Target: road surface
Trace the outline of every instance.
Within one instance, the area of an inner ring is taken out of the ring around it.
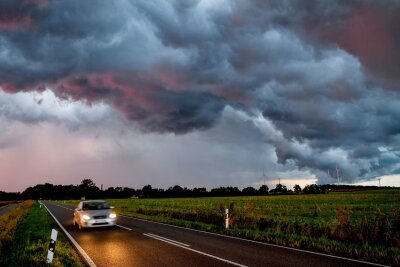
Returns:
[[[13,203],[15,204],[10,204],[2,209],[0,211],[0,216],[13,209],[17,207],[19,205],[17,204]]]
[[[114,228],[97,228],[80,231],[72,225],[73,213],[73,207],[68,205],[49,202],[44,203],[50,211],[88,255],[97,266],[183,266],[187,267],[204,266],[289,266],[297,267],[302,266],[373,266],[373,264],[310,252],[298,250],[214,234],[142,220],[135,219],[130,217],[119,216],[117,222],[118,226]]]

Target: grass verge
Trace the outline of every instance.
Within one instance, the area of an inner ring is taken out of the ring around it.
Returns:
[[[52,264],[47,264],[46,260],[50,237],[51,229],[56,227],[55,223],[48,214],[45,208],[40,208],[38,203],[31,202],[27,204],[23,203],[21,207],[11,211],[20,219],[12,221],[9,227],[15,229],[12,234],[7,235],[9,238],[3,244],[0,254],[0,266],[86,266],[82,262],[76,251],[71,246],[61,232],[59,232],[56,245],[54,257]]]
[[[5,248],[8,247],[13,240],[14,239],[17,226],[26,216],[31,208],[34,202],[32,201],[26,201],[22,203],[21,202],[20,206],[0,216],[0,260],[5,257],[6,253],[5,252]]]

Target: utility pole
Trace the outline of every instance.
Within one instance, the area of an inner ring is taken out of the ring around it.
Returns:
[[[263,169],[263,175],[264,187],[266,184],[266,177],[264,167]]]
[[[381,177],[378,178],[379,183],[379,187],[381,187]]]
[[[336,164],[336,169],[337,183],[339,184],[340,183],[340,179],[339,170]]]

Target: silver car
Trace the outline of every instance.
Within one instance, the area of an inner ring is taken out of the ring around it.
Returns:
[[[97,227],[112,226],[116,226],[116,214],[112,210],[113,207],[106,202],[102,200],[90,200],[86,201],[81,201],[78,205],[74,212],[74,217],[73,222],[74,226],[78,225],[79,229],[86,228]]]

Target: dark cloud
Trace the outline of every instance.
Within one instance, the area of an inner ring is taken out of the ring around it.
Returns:
[[[271,123],[271,128],[265,133],[267,142],[274,146],[278,160],[282,165],[294,163],[299,169],[310,170],[319,175],[320,179],[330,179],[324,173],[337,164],[349,182],[359,176],[368,177],[394,168],[397,153],[382,153],[381,149],[398,150],[400,128],[396,120],[399,116],[400,54],[396,48],[400,46],[399,24],[400,6],[396,1],[244,1],[148,1],[51,1],[20,1],[0,3],[0,85],[6,92],[41,91],[49,87],[58,96],[65,99],[82,100],[89,104],[100,102],[108,104],[125,115],[128,120],[138,122],[145,131],[184,133],[214,127],[226,105],[241,110],[257,121],[260,112],[266,124]]]
[[[370,147],[365,145],[361,145],[361,146],[355,148],[353,152],[353,156],[357,158],[370,158],[374,157],[379,156],[380,152],[376,147]]]
[[[17,31],[33,27],[37,20],[40,15],[42,15],[44,8],[47,4],[47,0],[26,0],[22,1],[0,1],[0,29],[7,31]]]

